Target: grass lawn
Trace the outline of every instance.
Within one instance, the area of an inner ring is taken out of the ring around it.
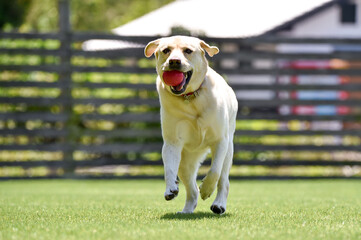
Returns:
[[[164,182],[157,180],[133,180],[129,181],[119,180],[80,181],[66,180],[39,180],[35,181],[12,181],[0,182],[0,240],[21,239],[134,239],[222,239],[335,239],[361,239],[361,181],[331,180],[315,181],[232,181],[227,211],[223,216],[214,215],[209,208],[216,194],[206,201],[200,200],[195,213],[191,215],[174,214],[182,209],[185,197],[184,188],[181,184],[180,193],[177,199],[167,202],[163,199]]]

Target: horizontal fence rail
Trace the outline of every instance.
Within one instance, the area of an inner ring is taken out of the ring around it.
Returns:
[[[162,138],[160,128],[159,102],[155,86],[156,73],[154,60],[144,58],[143,47],[94,51],[82,50],[82,42],[94,39],[131,42],[144,45],[156,37],[117,36],[109,34],[58,31],[60,33],[0,33],[0,169],[0,178],[83,177],[159,177],[163,174],[161,169],[162,161],[161,156]],[[289,38],[269,36],[253,38],[202,38],[207,42],[218,46],[221,52],[213,58],[209,58],[210,65],[224,76],[237,95],[239,107],[235,137],[234,169],[230,175],[237,179],[261,178],[268,179],[272,177],[276,179],[342,177],[361,178],[361,53],[338,48],[339,45],[361,46],[361,39],[331,39]],[[280,52],[280,44],[291,46],[296,50],[298,44],[328,46],[330,52]],[[43,43],[34,47],[33,40]],[[208,157],[204,165],[210,165]],[[151,170],[144,166],[153,166]]]

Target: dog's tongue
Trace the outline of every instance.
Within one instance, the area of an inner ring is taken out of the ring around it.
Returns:
[[[181,90],[184,84],[181,83],[183,82],[185,77],[184,78],[184,73],[179,71],[174,70],[172,71],[165,71],[163,74],[163,79],[165,83],[166,84],[170,86],[176,87],[176,90],[179,91]],[[179,88],[181,89],[178,89]]]
[[[176,91],[181,91],[186,81],[185,78],[184,78],[182,82],[174,88],[176,88]]]

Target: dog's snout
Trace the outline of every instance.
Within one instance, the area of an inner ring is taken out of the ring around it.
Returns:
[[[169,67],[173,69],[177,69],[181,67],[181,60],[179,59],[170,59],[169,62]]]

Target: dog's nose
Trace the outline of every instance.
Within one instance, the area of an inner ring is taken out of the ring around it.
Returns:
[[[180,68],[181,64],[181,60],[179,59],[171,59],[170,58],[169,63],[170,68],[175,69],[176,69]]]

